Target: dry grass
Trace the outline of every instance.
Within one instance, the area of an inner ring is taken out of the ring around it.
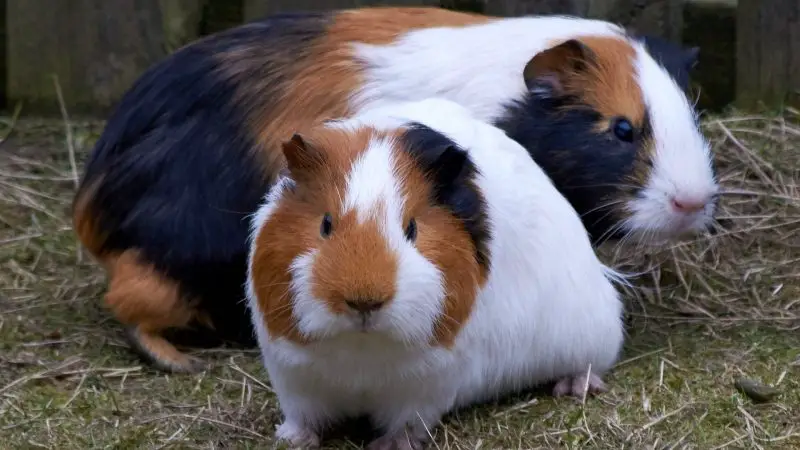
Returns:
[[[725,231],[655,253],[610,248],[605,251],[625,270],[643,272],[635,292],[629,292],[629,337],[623,359],[607,379],[612,391],[585,403],[529,393],[499,404],[461,410],[435,431],[437,448],[700,448],[800,448],[800,317],[800,131],[796,114],[783,117],[736,117],[708,119],[706,126],[714,144],[725,189],[722,214]],[[104,288],[103,274],[79,252],[66,214],[74,187],[71,148],[79,166],[100,129],[100,124],[74,123],[70,145],[65,144],[64,122],[21,120],[0,149],[0,398],[0,448],[267,448],[279,413],[255,353],[221,349],[202,353],[215,367],[197,376],[169,376],[144,367],[126,348],[119,328],[98,303]],[[776,386],[781,394],[771,403],[757,404],[735,391],[733,380],[741,375]],[[332,448],[355,448],[355,444],[342,438],[329,441]],[[637,260],[621,258],[636,253]]]

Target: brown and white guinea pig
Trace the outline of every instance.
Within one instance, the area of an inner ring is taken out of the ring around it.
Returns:
[[[280,14],[213,35],[186,46],[148,70],[122,98],[90,156],[74,204],[74,225],[81,242],[107,269],[111,281],[105,303],[125,326],[133,347],[159,368],[176,371],[194,370],[204,366],[176,349],[163,335],[166,329],[214,328],[217,336],[255,345],[243,302],[246,265],[247,216],[255,211],[262,195],[285,166],[280,144],[297,130],[326,119],[348,116],[380,104],[438,96],[464,105],[479,119],[493,123],[523,145],[580,214],[592,238],[669,236],[706,227],[713,213],[716,187],[709,151],[684,90],[696,53],[659,40],[629,35],[609,22],[566,17],[498,18],[434,8],[369,8],[328,12]]]
[[[289,172],[275,184],[254,217],[248,277],[248,299],[265,366],[285,417],[275,437],[303,447],[317,445],[324,427],[347,417],[368,415],[383,434],[368,449],[420,448],[442,416],[450,410],[503,396],[541,383],[556,382],[553,393],[578,395],[605,390],[601,377],[616,361],[623,341],[622,304],[611,280],[621,278],[598,260],[579,215],[522,147],[495,127],[473,117],[465,107],[441,98],[383,106],[346,120],[336,121],[299,133],[283,145]]]

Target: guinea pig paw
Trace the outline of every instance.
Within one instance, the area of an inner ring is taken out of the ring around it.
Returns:
[[[372,441],[366,446],[366,450],[423,450],[425,446],[422,441],[403,431],[399,433],[384,435]]]
[[[602,393],[607,391],[607,387],[603,381],[598,375],[591,373],[588,378],[588,384],[586,374],[574,377],[566,377],[558,381],[553,389],[553,395],[557,397],[568,395],[579,397],[583,397],[584,391],[590,395]]]
[[[277,427],[275,435],[278,441],[283,441],[296,448],[317,448],[320,444],[319,436],[312,430],[297,423],[286,421]]]

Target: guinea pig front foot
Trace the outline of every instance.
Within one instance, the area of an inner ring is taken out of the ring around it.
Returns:
[[[425,448],[425,444],[424,440],[417,438],[410,432],[403,431],[398,433],[384,435],[372,441],[366,446],[366,450],[422,450]]]
[[[309,449],[318,448],[320,445],[320,439],[317,433],[313,430],[307,427],[292,421],[285,421],[277,427],[275,435],[277,440],[289,444],[292,448]]]
[[[591,395],[607,392],[607,388],[603,380],[597,374],[590,373],[587,378],[587,374],[583,374],[579,376],[569,377],[563,378],[558,381],[553,389],[553,395],[557,397],[568,395],[576,397],[583,397],[584,393]]]

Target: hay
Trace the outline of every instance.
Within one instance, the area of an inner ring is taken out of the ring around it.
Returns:
[[[785,116],[735,116],[706,118],[705,126],[716,153],[724,191],[718,233],[658,250],[608,244],[601,254],[624,271],[641,273],[628,295],[629,335],[624,357],[607,379],[611,392],[585,403],[528,393],[501,403],[460,411],[435,430],[437,448],[547,448],[575,446],[597,448],[789,448],[800,445],[800,384],[797,379],[800,315],[800,117],[790,110]],[[77,248],[67,212],[74,188],[73,153],[80,167],[102,123],[72,123],[73,140],[65,146],[64,123],[24,119],[15,124],[12,135],[0,144],[0,376],[0,438],[8,448],[167,448],[268,447],[278,415],[276,402],[255,353],[221,349],[195,352],[215,364],[211,370],[194,376],[169,376],[142,365],[125,346],[119,327],[99,305],[105,282],[101,271],[88,260],[76,258]],[[756,405],[736,391],[732,380],[746,376],[773,386],[781,392],[773,403]],[[356,448],[344,438],[330,441],[331,448]],[[12,127],[9,119],[0,130]]]

